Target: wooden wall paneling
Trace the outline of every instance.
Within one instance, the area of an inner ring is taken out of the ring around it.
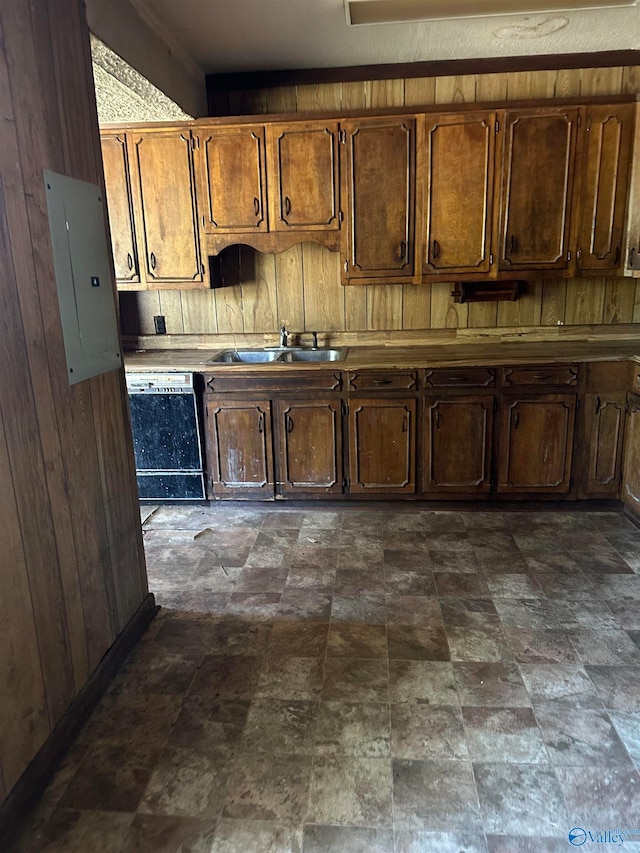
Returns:
[[[494,302],[480,302],[476,303],[469,303],[468,308],[468,326],[473,328],[494,327],[497,325],[497,319],[498,303]]]
[[[331,111],[333,110],[340,111],[342,103],[342,84],[338,83],[328,83],[326,84],[300,85],[296,87],[296,103],[298,112]]]
[[[403,285],[369,285],[367,295],[367,330],[373,331],[402,329],[403,313]]]
[[[154,321],[154,316],[161,314],[160,301],[160,295],[159,291],[140,291],[132,294],[127,294],[127,299],[130,297],[134,299],[141,330],[143,330],[140,334],[151,335],[155,334]]]
[[[605,279],[601,278],[567,280],[567,295],[565,324],[570,325],[593,324],[602,323],[602,319],[604,307]]]
[[[514,100],[536,98],[553,98],[555,93],[556,75],[556,71],[540,71],[538,72],[516,72],[508,74],[507,97],[508,100]]]
[[[216,334],[218,330],[217,321],[215,292],[207,290],[182,291],[183,326],[185,334]]]
[[[607,67],[605,68],[590,68],[581,70],[581,89],[580,94],[583,96],[607,94],[617,94],[622,91],[623,73],[623,67]]]
[[[636,284],[636,280],[621,278],[607,278],[605,282],[604,305],[602,323],[609,324],[629,323],[633,322],[633,318]]]
[[[478,74],[476,80],[476,101],[480,102],[489,101],[494,101],[499,102],[507,100],[509,74],[505,73],[496,73],[494,74]]]
[[[581,87],[581,69],[561,69],[556,72],[556,77],[554,97],[559,98],[563,98],[576,97],[580,95]]]
[[[0,535],[2,543],[2,556],[0,560],[3,587],[12,594],[0,595],[0,711],[0,762],[5,789],[11,789],[48,735],[50,728],[46,707],[45,689],[36,632],[35,616],[29,584],[24,545],[20,532],[20,519],[12,488],[13,483],[4,423],[0,411],[0,481],[3,485],[0,495]]]
[[[241,247],[240,256],[244,333],[276,331],[278,327],[277,322],[277,304],[275,270],[275,255],[255,252],[250,247]]]
[[[419,285],[406,284],[401,286],[403,291],[402,298],[402,321],[401,328],[405,330],[414,329],[425,329],[429,328],[431,320],[431,289],[429,285]]]
[[[298,244],[288,250],[275,254],[275,268],[277,303],[276,318],[277,329],[283,324],[290,329],[301,330],[305,328],[305,314],[302,257],[302,244]]]
[[[497,326],[535,326],[540,325],[542,306],[542,280],[533,280],[527,283],[527,293],[514,301],[503,301],[498,303]]]
[[[468,324],[468,304],[455,303],[451,294],[453,287],[453,282],[439,282],[431,284],[431,328],[466,328]]]
[[[640,92],[640,66],[625,66],[623,69],[622,87],[621,92],[627,94],[635,94]]]
[[[566,280],[559,279],[557,280],[544,280],[542,283],[542,294],[541,325],[546,326],[554,326],[565,322],[567,290]]]
[[[405,83],[404,102],[406,106],[432,105],[436,103],[435,99],[436,95],[436,78],[432,77],[430,78],[409,78],[405,79]]]
[[[269,112],[269,107],[268,100],[270,89],[255,89],[240,93],[239,103],[240,109],[238,113],[240,115],[265,114]]]
[[[303,243],[302,248],[305,318],[305,330],[328,331],[341,331],[345,325],[344,290],[340,278],[340,256],[315,243]]]
[[[167,330],[167,334],[184,334],[184,325],[181,295],[181,291],[177,290],[164,290],[159,292],[159,313],[164,316]]]
[[[216,299],[216,311],[218,332],[222,334],[227,333],[244,333],[242,294],[242,286],[239,284],[231,286],[227,286],[215,291]]]
[[[476,100],[476,75],[463,75],[461,76],[442,76],[436,78],[435,99],[435,104],[447,104],[473,102]]]
[[[400,79],[365,81],[365,105],[367,109],[390,107],[402,107],[404,104],[404,79]]]
[[[361,286],[348,286],[344,288],[345,312],[345,329],[348,331],[359,331],[367,329],[367,298],[368,286]]]
[[[296,94],[295,86],[268,89],[266,95],[267,113],[288,113],[297,111]]]
[[[355,82],[342,83],[341,87],[342,109],[346,110],[366,109],[366,93],[364,80]]]

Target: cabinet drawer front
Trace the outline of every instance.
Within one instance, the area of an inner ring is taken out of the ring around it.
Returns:
[[[264,373],[253,375],[241,375],[237,372],[208,374],[204,375],[206,393],[217,392],[245,392],[262,391],[275,393],[282,391],[289,393],[300,391],[306,392],[312,390],[341,391],[343,383],[342,374],[338,371],[314,371],[291,373],[288,367],[281,368],[288,374],[284,377],[279,367],[275,367],[272,373]]]
[[[574,365],[539,365],[521,367],[503,368],[503,386],[508,387],[526,385],[576,387],[578,379],[578,367]]]
[[[352,372],[348,373],[350,391],[374,391],[417,390],[417,371],[407,371],[397,370],[395,371],[364,371]]]
[[[495,370],[484,368],[459,369],[444,368],[425,371],[425,386],[432,388],[495,387],[496,381]]]
[[[640,393],[640,365],[634,365],[633,370],[633,374],[629,390],[633,393],[637,394]]]

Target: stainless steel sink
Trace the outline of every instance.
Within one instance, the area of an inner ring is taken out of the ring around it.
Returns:
[[[342,347],[340,348],[298,349],[283,352],[280,360],[287,363],[301,362],[306,363],[329,362],[339,361],[344,360],[348,347]]]
[[[253,350],[242,350],[230,349],[219,352],[211,359],[207,363],[235,364],[242,363],[268,363],[276,361],[279,358],[281,351],[259,349]]]

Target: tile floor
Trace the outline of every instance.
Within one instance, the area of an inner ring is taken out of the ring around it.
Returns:
[[[209,508],[165,507],[143,511],[150,586],[163,608],[120,672],[55,777],[15,850],[75,853],[362,853],[553,853],[570,850],[568,831],[640,830],[640,531],[615,512],[541,511],[431,511],[423,505],[315,506],[223,504]],[[588,837],[584,849],[613,849],[618,843],[597,844]],[[639,849],[627,835],[622,849]]]

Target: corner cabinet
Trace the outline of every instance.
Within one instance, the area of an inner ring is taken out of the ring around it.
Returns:
[[[416,143],[416,120],[414,116],[400,116],[383,119],[350,120],[342,123],[345,166],[345,191],[347,218],[347,236],[343,250],[343,283],[370,283],[372,279],[380,283],[405,282],[413,280],[416,273],[415,229]]]
[[[508,111],[504,113],[504,146],[502,170],[502,181],[497,241],[499,270],[517,273],[521,270],[558,270],[567,269],[572,258],[570,235],[576,145],[579,109],[535,108],[528,110]]]
[[[626,508],[636,519],[640,519],[640,394],[630,393],[628,397],[625,448],[625,458],[622,485],[622,499]]]
[[[208,287],[208,272],[202,250],[195,186],[192,137],[190,130],[151,129],[102,136],[106,191],[117,283],[121,289],[176,289]]]

